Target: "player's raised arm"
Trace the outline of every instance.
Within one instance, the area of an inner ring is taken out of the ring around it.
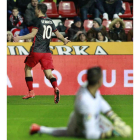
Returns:
[[[68,42],[72,42],[66,38],[68,38],[69,37],[63,38],[65,37],[61,34],[60,34],[58,30],[55,32],[54,32],[58,39],[60,39],[64,44],[65,46]]]
[[[38,29],[33,28],[31,33],[28,34],[23,36],[17,36],[13,38],[14,40],[14,42],[19,42],[17,41],[22,40],[34,38],[38,31]]]

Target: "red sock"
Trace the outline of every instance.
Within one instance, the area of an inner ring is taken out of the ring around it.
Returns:
[[[51,78],[50,81],[54,89],[57,87],[57,83],[56,78]]]
[[[25,77],[26,83],[29,91],[33,90],[33,78],[31,77]]]

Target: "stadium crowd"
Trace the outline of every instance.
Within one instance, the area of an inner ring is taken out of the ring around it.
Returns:
[[[60,23],[56,26],[59,31],[64,33],[64,36],[68,36],[68,39],[74,42],[122,42],[133,41],[133,27],[126,29],[125,19],[129,20],[129,21],[133,22],[133,15],[130,17],[121,18],[125,13],[127,9],[123,5],[123,3],[127,1],[127,3],[130,2],[133,6],[133,0],[81,0],[73,1],[75,0],[70,0],[69,1],[74,3],[76,13],[77,14],[70,17],[64,17],[59,14],[59,17],[50,17],[51,18],[56,20],[57,19],[61,20],[61,25]],[[31,32],[33,26],[32,25],[32,21],[35,17],[35,7],[36,7],[38,3],[45,2],[45,3],[50,2],[55,2],[56,5],[59,10],[59,5],[61,2],[61,0],[7,0],[7,42],[13,42],[13,36],[17,35],[22,36],[20,35],[25,35]],[[83,23],[86,21],[91,21],[92,19],[92,26],[87,30],[85,27],[88,25]],[[69,27],[65,27],[65,26],[64,22],[69,19],[68,18],[73,21]],[[110,21],[109,25],[104,26],[103,22],[106,21]],[[24,42],[30,42],[33,40],[31,39],[29,40],[24,40]],[[132,9],[131,13],[134,13]],[[49,15],[47,13],[46,15],[49,17]],[[68,1],[69,0],[62,0],[64,1]],[[50,8],[49,6],[48,9]],[[53,37],[52,40],[53,42]]]

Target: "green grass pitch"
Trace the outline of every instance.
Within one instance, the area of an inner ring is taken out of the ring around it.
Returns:
[[[53,127],[62,127],[67,126],[68,121],[69,119],[69,115],[73,109],[74,100],[75,96],[61,96],[61,100],[60,100],[59,104],[54,104],[53,101],[53,96],[36,96],[36,97],[32,99],[24,100],[23,101],[22,96],[8,96],[7,99],[7,140],[58,140],[78,140],[80,139],[78,138],[66,138],[62,137],[60,138],[46,135],[46,134],[41,135],[37,134],[36,134],[32,136],[29,135],[29,128],[32,123],[36,123],[40,125],[48,126]],[[133,128],[133,96],[131,95],[105,95],[107,96],[103,96],[108,102],[112,107],[113,110],[129,125]],[[131,138],[111,138],[111,140],[133,140],[133,136],[129,137]],[[81,139],[79,140],[84,140],[85,139]]]

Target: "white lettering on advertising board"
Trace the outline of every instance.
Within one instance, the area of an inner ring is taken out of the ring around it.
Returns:
[[[103,85],[106,87],[113,87],[116,83],[116,70],[112,70],[111,73],[111,82],[107,82],[107,70],[103,70]],[[133,83],[129,83],[130,79],[132,81],[133,80],[133,76],[129,76],[128,74],[133,74],[133,70],[124,70],[124,87],[133,87]],[[77,77],[77,82],[78,80],[79,85],[83,85],[84,83],[84,81],[82,81],[83,74],[84,76],[87,72],[87,70],[84,70],[80,71],[80,72]]]
[[[10,80],[7,74],[7,86],[10,88],[12,88],[12,85]]]
[[[133,76],[129,76],[129,74],[133,74],[133,70],[124,70],[124,87],[133,87],[133,83],[130,83],[128,82],[133,80]]]

